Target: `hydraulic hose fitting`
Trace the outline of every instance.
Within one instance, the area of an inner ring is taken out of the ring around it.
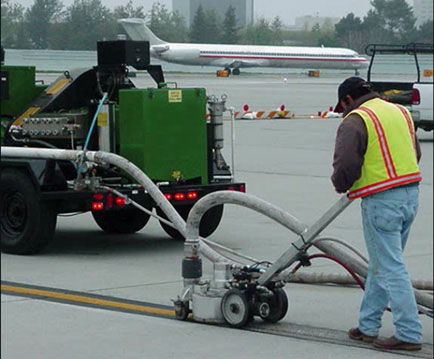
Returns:
[[[182,275],[184,279],[195,280],[200,279],[202,276],[202,260],[199,258],[184,258],[182,262]]]
[[[184,280],[193,281],[198,281],[202,276],[202,261],[199,255],[199,240],[189,240],[187,239],[184,244],[184,252],[185,256],[182,262],[182,275]]]

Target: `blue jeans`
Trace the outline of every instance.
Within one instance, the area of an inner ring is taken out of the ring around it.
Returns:
[[[403,260],[403,253],[408,237],[411,225],[417,213],[419,190],[418,185],[397,187],[364,197],[361,203],[364,234],[366,244],[369,255],[369,263],[364,295],[361,305],[359,316],[359,330],[363,333],[370,336],[377,336],[381,325],[381,318],[388,304],[391,308],[395,327],[395,338],[406,342],[417,343],[422,343],[422,327],[419,319],[417,306],[411,282]]]

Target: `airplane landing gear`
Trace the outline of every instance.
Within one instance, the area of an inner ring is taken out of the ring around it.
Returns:
[[[228,72],[228,75],[232,74],[231,73],[231,69],[228,67],[227,66],[224,70]]]
[[[232,74],[235,75],[240,75],[240,70],[238,68],[234,68],[232,71]]]

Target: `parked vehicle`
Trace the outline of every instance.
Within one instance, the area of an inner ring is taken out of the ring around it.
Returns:
[[[207,96],[204,88],[180,88],[165,83],[161,66],[149,65],[149,42],[120,40],[98,42],[98,66],[67,71],[49,86],[35,83],[35,67],[23,66],[1,66],[1,98],[2,146],[20,146],[99,151],[115,153],[131,161],[150,177],[185,220],[196,201],[208,193],[221,190],[245,191],[245,184],[234,180],[230,169],[221,152],[223,146],[222,113],[213,111],[215,105],[224,106],[225,99],[220,100]],[[158,213],[164,215],[144,189],[125,173],[113,166],[47,159],[14,158],[1,156],[0,204],[1,250],[8,253],[27,254],[38,252],[50,242],[55,232],[57,214],[90,212],[101,229],[109,233],[133,233],[142,229],[151,217],[130,204],[124,197],[102,189],[103,186],[113,188],[150,210],[155,207]],[[202,219],[199,233],[205,237],[215,232],[223,213],[223,204],[209,210]],[[147,71],[158,85],[154,88],[138,89],[128,78],[128,66]],[[181,238],[180,233],[168,225],[160,222],[164,230],[173,238]],[[207,106],[210,112],[207,120]]]
[[[433,55],[433,44],[426,44],[410,43],[406,45],[393,45],[371,44],[367,46],[365,51],[367,55],[371,57],[367,75],[367,80],[371,85],[373,90],[378,91],[383,98],[394,103],[398,103],[406,106],[411,112],[416,130],[419,128],[429,131],[433,131],[433,82],[432,69],[426,69],[424,74],[421,70],[418,55],[425,54]],[[374,65],[374,61],[378,59],[378,55],[407,55],[411,56],[414,60],[417,72],[417,79],[413,82],[391,82],[372,80],[372,69]]]

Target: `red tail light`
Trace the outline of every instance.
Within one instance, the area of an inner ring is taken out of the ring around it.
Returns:
[[[177,200],[184,200],[185,198],[185,194],[183,193],[177,193],[174,195],[174,199]]]
[[[118,207],[123,207],[125,206],[126,200],[124,198],[120,197],[116,197],[116,198],[115,202]]]
[[[103,202],[92,202],[92,210],[94,211],[98,211],[103,209],[104,207],[104,206]]]
[[[241,192],[245,193],[245,185],[240,185],[239,190]]]
[[[196,199],[197,197],[197,192],[188,192],[187,194],[187,198],[190,199]]]
[[[420,103],[420,94],[418,89],[413,89],[412,92],[412,103],[415,105],[419,105]]]
[[[171,200],[172,199],[172,195],[169,193],[165,194],[164,193],[164,197],[168,200]]]
[[[227,190],[232,191],[236,190],[235,189],[235,187],[228,187]]]

